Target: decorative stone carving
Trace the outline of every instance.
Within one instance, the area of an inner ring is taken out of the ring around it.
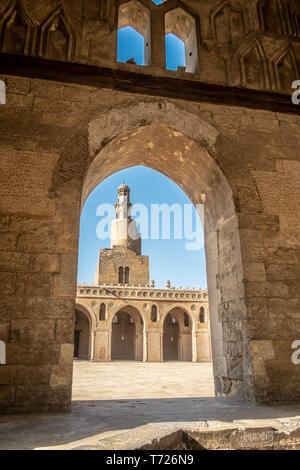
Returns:
[[[75,38],[70,25],[61,7],[59,7],[49,16],[41,26],[41,35],[39,52],[40,56],[55,60],[72,60],[74,56],[75,42]]]
[[[247,47],[240,55],[240,60],[241,82],[242,86],[252,88],[264,89],[269,87],[269,81],[267,75],[267,64],[264,52],[261,45],[258,39],[255,43]]]
[[[283,34],[284,32],[282,21],[282,12],[280,3],[276,0],[261,0],[258,4],[258,11],[260,27],[261,30],[268,33],[279,35]]]
[[[245,15],[243,7],[235,5],[226,1],[215,9],[212,15],[211,20],[211,24],[213,37],[215,41],[219,44],[231,43],[240,39],[246,34]]]
[[[291,83],[299,77],[298,72],[298,68],[296,59],[293,51],[291,48],[285,49],[275,56],[272,60],[273,68],[274,72],[275,84],[276,89],[284,91],[288,93],[291,89]]]
[[[0,22],[0,43],[4,52],[16,54],[30,54],[34,48],[34,44],[36,39],[36,30],[33,23],[26,13],[19,2],[15,2],[4,12]]]

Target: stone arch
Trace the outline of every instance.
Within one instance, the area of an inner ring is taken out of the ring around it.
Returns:
[[[76,310],[83,314],[87,319],[89,324],[89,331],[88,352],[88,359],[91,360],[93,359],[93,331],[95,330],[96,326],[96,321],[94,312],[91,309],[91,307],[82,303],[77,301],[75,305],[75,312],[77,311]]]
[[[293,51],[291,47],[288,47],[275,56],[271,61],[273,69],[274,77],[274,88],[288,93],[291,92],[291,86],[292,82],[298,78],[298,67],[296,59]]]
[[[199,321],[201,324],[205,324],[206,322],[206,312],[204,307],[202,306],[200,307],[199,316]]]
[[[123,284],[124,282],[124,270],[123,266],[120,266],[118,272],[118,276],[119,284]]]
[[[133,303],[129,304],[124,302],[124,303],[119,304],[114,307],[113,308],[108,310],[107,320],[109,325],[111,326],[112,322],[113,319],[116,313],[121,310],[124,310],[129,307],[131,309],[135,309],[139,314],[143,322],[143,327],[145,331],[148,326],[147,315],[143,312],[143,310],[134,304]]]
[[[185,46],[186,68],[186,72],[194,73],[198,73],[199,69],[198,48],[198,35],[196,18],[192,14],[182,7],[178,7],[170,10],[165,14],[165,34],[171,33],[175,35],[184,42]]]
[[[127,265],[124,270],[124,283],[126,284],[130,284],[130,269]]]
[[[174,303],[165,311],[161,318],[161,320],[162,324],[167,315],[176,309],[178,309],[180,310],[187,315],[189,319],[190,325],[191,330],[194,331],[196,330],[196,323],[192,315],[186,307],[180,304],[176,303]]]
[[[163,322],[163,354],[164,360],[169,359],[188,361],[193,361],[193,342],[194,322],[192,317],[186,309],[178,305],[167,311]],[[168,325],[167,323],[170,316],[176,318],[176,323]],[[178,337],[171,338],[175,341],[170,342],[169,339],[170,334],[173,337],[174,335]],[[186,324],[185,318],[188,318],[188,324]],[[168,351],[165,351],[166,348],[172,350]],[[177,350],[177,359],[176,358],[176,348]]]
[[[111,359],[120,359],[137,360],[141,361],[145,360],[145,336],[146,326],[144,316],[138,308],[134,306],[126,304],[122,306],[118,306],[110,316],[110,323],[111,339],[110,343]],[[121,320],[120,322],[116,323],[113,322],[115,315],[119,315]],[[128,320],[132,318],[132,323]]]
[[[269,88],[269,80],[267,62],[264,51],[259,41],[257,39],[255,43],[250,45],[239,54],[239,58],[241,75],[241,85],[245,87],[257,89],[264,89]]]
[[[284,3],[286,18],[288,25],[289,34],[295,37],[300,38],[300,10],[299,3],[295,2],[295,0],[285,0]]]
[[[128,26],[132,27],[136,31],[142,35],[144,39],[144,65],[149,66],[151,65],[151,19],[150,10],[138,0],[130,0],[127,2],[123,3],[119,6],[118,13],[118,30]]]
[[[153,322],[157,323],[159,320],[158,308],[156,304],[152,304],[151,307],[151,313],[150,311],[151,318],[151,322]]]
[[[99,321],[104,321],[106,320],[107,310],[106,304],[103,302],[101,302],[99,312]]]
[[[54,10],[48,18],[44,21],[40,27],[40,42],[39,55],[48,59],[65,61],[64,60],[70,61],[73,59],[75,50],[75,36],[67,18],[61,6]]]
[[[204,226],[211,318],[212,352],[216,385],[216,393],[220,395],[246,397],[252,396],[253,386],[251,379],[252,367],[247,330],[247,311],[245,303],[245,289],[239,230],[239,221],[235,206],[241,204],[232,191],[230,184],[230,175],[226,176],[217,162],[219,152],[235,153],[235,148],[228,139],[219,141],[217,129],[192,112],[185,111],[177,104],[155,99],[148,99],[126,107],[126,119],[124,119],[124,108],[115,108],[104,115],[93,118],[85,128],[68,142],[57,164],[52,180],[51,197],[56,198],[61,207],[69,207],[71,198],[78,215],[78,227],[80,215],[80,199],[82,206],[92,190],[109,175],[122,169],[138,165],[148,166],[166,175],[181,187],[195,205],[204,201],[205,222]],[[228,339],[228,329],[232,337],[236,337],[240,350],[239,356],[231,360],[230,348],[224,348]],[[227,303],[231,304],[231,309],[224,308]],[[224,265],[224,259],[229,259],[228,265]],[[228,289],[228,278],[232,287]],[[236,367],[239,363],[238,374]]]
[[[282,6],[280,0],[260,0],[258,3],[258,13],[260,29],[265,32],[277,35],[281,35],[285,33],[284,24],[282,14]]]

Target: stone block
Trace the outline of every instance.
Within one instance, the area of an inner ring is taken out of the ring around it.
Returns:
[[[38,384],[42,384],[46,385],[49,384],[51,368],[51,366],[34,366],[12,365],[7,365],[4,367],[0,367],[0,384],[3,385],[26,385],[24,384],[32,385],[33,383]]]
[[[6,252],[0,251],[0,271],[5,272],[10,272],[29,273],[30,269],[31,258],[29,254],[25,253],[10,252]]]
[[[43,296],[47,297],[51,295],[52,281],[52,276],[50,273],[46,273],[40,272],[42,273],[35,273],[29,274],[18,281],[19,283],[23,282],[25,287],[24,291],[26,296],[32,296],[36,297]]]
[[[33,297],[27,297],[25,300],[24,312],[23,316],[26,318],[55,318],[59,319],[63,318],[68,319],[73,319],[75,310],[75,297],[60,296],[62,297]]]
[[[19,319],[11,321],[11,336],[13,340],[15,336],[21,342],[30,344],[34,349],[45,343],[51,344],[49,343],[54,339],[55,323],[54,319],[48,319],[40,318],[37,325],[37,320],[25,319]]]
[[[40,237],[34,234],[21,234],[18,240],[18,244],[17,249],[22,252],[41,253],[55,253],[55,244],[56,246],[55,238],[50,236],[42,236]]]
[[[5,294],[7,295],[14,294],[16,290],[16,274],[11,272],[0,272],[0,294]]]
[[[60,319],[56,320],[55,329],[55,337],[58,342],[65,343],[73,343],[74,339],[74,318],[70,318],[72,319]]]
[[[289,281],[300,280],[300,272],[299,265],[295,264],[294,265],[276,264],[271,264],[266,267],[266,277],[268,281],[284,281],[282,282]]]
[[[16,240],[16,235],[10,232],[0,232],[0,246],[2,251],[14,251],[16,248],[17,238]]]
[[[33,259],[32,272],[44,272],[53,274],[55,273],[59,273],[60,271],[60,255],[40,254],[35,256],[34,257]]]
[[[244,278],[248,281],[266,281],[266,276],[265,267],[263,263],[245,263],[244,268]]]
[[[3,405],[10,405],[14,403],[15,397],[15,386],[4,385],[0,385],[0,410],[2,409]]]

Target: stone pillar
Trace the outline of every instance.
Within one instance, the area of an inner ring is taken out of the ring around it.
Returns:
[[[93,361],[94,359],[94,355],[95,339],[95,333],[92,329],[92,326],[90,330],[91,331],[90,334],[90,361]]]
[[[143,331],[143,362],[147,362],[149,361],[148,356],[148,347],[149,335],[144,329]]]
[[[205,329],[203,330],[198,331],[197,336],[198,340],[197,341],[197,348],[198,362],[211,362],[211,358],[210,343],[209,331]]]
[[[193,359],[193,334],[190,332],[183,332],[180,336],[180,349],[179,360],[186,361],[192,361]]]
[[[194,331],[192,333],[192,362],[197,362],[198,358],[198,347],[197,349],[198,341],[198,333]]]
[[[165,40],[165,30],[164,15],[157,10],[152,14],[152,18],[151,27],[152,28],[151,35],[151,43],[152,47],[151,62],[152,67],[164,70],[166,65]]]
[[[148,336],[148,362],[162,362],[162,334],[158,331],[149,331]]]
[[[99,329],[95,331],[94,354],[94,361],[99,362],[107,362],[111,360],[111,350],[110,346],[111,342],[110,338],[111,336],[111,332],[107,330],[99,330]]]
[[[135,348],[135,360],[140,361],[144,361],[145,353],[145,346],[144,333],[141,331],[137,331],[135,337],[135,343],[136,341]]]

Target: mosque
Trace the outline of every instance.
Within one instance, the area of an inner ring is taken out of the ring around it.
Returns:
[[[116,217],[111,224],[111,249],[100,249],[97,265],[94,285],[77,285],[76,309],[74,339],[74,357],[94,361],[131,360],[149,362],[178,361],[211,362],[208,294],[206,289],[173,288],[168,280],[164,289],[156,288],[154,281],[149,281],[149,257],[142,254],[142,243],[141,236],[137,231],[135,222],[130,215],[130,188],[124,183],[118,189],[118,198],[115,205]],[[127,235],[129,224],[131,236]]]

